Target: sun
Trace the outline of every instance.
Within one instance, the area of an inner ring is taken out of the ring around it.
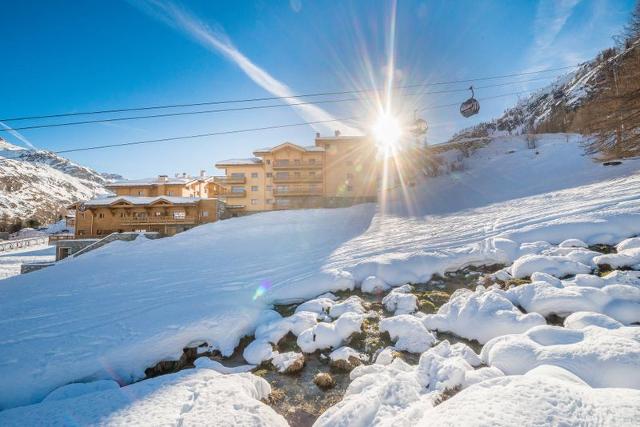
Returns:
[[[402,127],[399,120],[390,114],[385,113],[380,115],[372,127],[372,133],[378,147],[386,152],[396,149],[403,134]]]

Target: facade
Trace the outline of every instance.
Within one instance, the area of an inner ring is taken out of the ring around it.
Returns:
[[[71,206],[76,212],[75,227],[75,238],[99,238],[117,232],[157,232],[162,235],[169,236],[190,229],[197,225],[217,221],[224,212],[224,203],[215,198],[179,197],[166,196],[148,197],[115,196],[99,199],[94,199]]]
[[[203,170],[199,177],[189,177],[185,174],[171,178],[166,175],[160,175],[156,178],[136,180],[124,180],[108,184],[106,188],[118,196],[151,197],[163,196],[176,197],[199,197],[203,198],[216,197],[224,191],[225,188],[214,182],[213,177],[206,177]]]
[[[213,181],[225,187],[220,193],[230,211],[251,212],[268,210],[344,206],[376,199],[378,175],[375,144],[367,137],[342,137],[337,132],[335,136],[322,138],[318,134],[314,146],[302,146],[288,142],[275,146],[255,150],[253,158],[228,160],[216,163],[216,167],[225,171],[225,177],[215,177]]]

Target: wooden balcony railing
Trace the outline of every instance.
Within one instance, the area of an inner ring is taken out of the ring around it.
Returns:
[[[146,217],[129,217],[121,218],[120,220],[123,225],[154,225],[177,224],[196,224],[196,218],[187,216],[185,217],[163,216],[155,216],[151,215]]]
[[[312,162],[288,163],[281,163],[275,162],[273,165],[273,169],[276,170],[281,169],[279,170],[286,169],[290,170],[293,169],[318,169],[322,168],[322,162],[317,161],[313,163]]]
[[[287,188],[274,188],[273,191],[274,196],[322,196],[324,191],[320,188],[317,188],[302,186],[290,186]]]
[[[219,197],[234,198],[242,198],[246,197],[246,191],[242,190],[244,191],[231,191],[224,194]]]
[[[219,184],[226,185],[238,184],[242,184],[246,183],[246,177],[235,176],[222,176],[218,177],[214,177],[214,182]]]
[[[286,176],[286,177],[274,175],[273,180],[274,183],[290,183],[301,182],[320,183],[324,180],[322,176]]]

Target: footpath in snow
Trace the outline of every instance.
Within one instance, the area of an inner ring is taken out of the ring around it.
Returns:
[[[426,180],[408,192],[387,193],[381,206],[363,205],[345,209],[273,212],[209,224],[167,239],[115,243],[47,269],[5,280],[0,287],[0,346],[0,373],[5,385],[0,391],[0,408],[4,409],[39,402],[55,389],[69,383],[109,379],[124,385],[144,377],[144,370],[162,360],[177,360],[187,344],[205,341],[224,355],[231,354],[242,336],[253,334],[257,326],[273,319],[268,309],[273,302],[298,301],[331,291],[378,284],[381,288],[428,281],[432,276],[473,264],[515,263],[502,277],[518,278],[518,271],[577,274],[590,272],[597,262],[582,251],[561,251],[557,245],[570,237],[590,244],[615,244],[640,232],[640,160],[630,160],[617,167],[605,167],[584,156],[577,145],[558,135],[541,140],[537,155],[518,139],[497,140],[465,160],[465,171]],[[540,302],[551,285],[557,302],[568,287],[550,280],[541,292],[489,290],[491,296],[476,295],[476,304],[503,305],[507,325],[521,324],[527,327],[502,330],[507,334],[525,333],[530,327],[547,328],[538,307],[551,307]],[[539,351],[533,343],[528,364],[514,367],[512,380],[462,375],[450,384],[469,387],[451,400],[479,393],[478,388],[508,386],[516,390],[523,384],[551,384]],[[634,290],[602,287],[597,297],[583,292],[581,298],[600,302],[593,310],[624,326],[633,322]],[[426,331],[445,330],[460,334],[469,329],[456,325],[455,304],[466,305],[472,295],[462,294],[437,316],[419,319]],[[363,315],[350,302],[332,326],[320,327],[352,333]],[[583,378],[576,381],[574,372],[562,378],[566,390],[580,390],[584,398],[597,403],[610,396],[588,391],[593,384]],[[488,362],[508,353],[510,342],[492,343],[501,337],[470,336],[492,348],[481,355]],[[388,301],[399,316],[410,316],[411,302],[397,294]],[[635,248],[627,248],[626,256],[604,258],[611,267],[635,262]],[[298,331],[299,347],[318,348],[317,334]],[[425,334],[420,342],[408,337],[402,342],[425,349],[436,343]],[[558,339],[552,332],[541,332],[532,340],[543,346]],[[566,337],[567,342],[590,342],[593,332]],[[529,305],[532,311],[525,320],[513,307]],[[255,345],[257,354],[269,353],[269,344]],[[447,401],[433,410],[446,415]],[[326,413],[342,420],[339,407]],[[510,369],[495,361],[495,367],[506,374]],[[434,360],[450,357],[446,353],[429,356]],[[495,321],[489,313],[477,321]],[[471,368],[459,361],[460,373]],[[410,369],[393,365],[399,372]],[[635,414],[631,408],[622,415]],[[250,392],[258,400],[263,395]]]

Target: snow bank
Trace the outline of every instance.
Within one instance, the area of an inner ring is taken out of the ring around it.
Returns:
[[[0,412],[0,424],[4,426],[67,425],[146,425],[151,422],[155,425],[212,425],[288,426],[285,419],[259,400],[266,398],[270,392],[270,386],[265,380],[250,374],[223,375],[209,369],[195,369],[158,377],[120,388],[98,391],[73,398],[44,402]]]
[[[120,386],[117,382],[110,380],[100,380],[86,383],[74,383],[63,386],[55,390],[46,396],[43,402],[62,400],[72,398],[91,393],[120,388]]]
[[[616,268],[627,267],[639,269],[640,267],[640,247],[631,247],[631,248],[622,250],[614,254],[606,254],[595,257],[594,262],[598,265],[607,265]]]
[[[568,370],[593,387],[623,387],[640,389],[640,327],[624,327],[609,329],[591,326],[578,330],[554,326],[538,326],[522,334],[507,335],[495,338],[487,343],[482,349],[481,356],[484,363],[498,368],[508,375],[523,374],[540,365],[554,365]]]
[[[485,343],[495,337],[508,334],[523,332],[535,326],[546,324],[545,320],[540,314],[534,313],[524,314],[519,311],[505,295],[503,291],[494,289],[486,290],[483,286],[478,286],[475,292],[468,289],[460,289],[454,292],[449,301],[441,307],[436,314],[425,315],[424,323],[428,329],[449,332],[464,338],[476,340],[481,343]]]
[[[580,262],[572,260],[567,256],[539,255],[525,255],[514,262],[510,269],[510,274],[516,278],[522,278],[527,277],[536,272],[546,273],[555,277],[562,277],[582,273],[590,273],[593,268]]]
[[[199,369],[210,369],[222,374],[231,374],[249,372],[256,368],[256,365],[244,365],[233,367],[228,367],[223,365],[219,362],[203,356],[198,358],[194,362],[194,366]]]
[[[418,310],[418,300],[415,295],[411,294],[413,287],[407,284],[394,289],[383,298],[382,303],[385,307],[387,311],[393,312],[395,315],[404,314],[409,314]]]
[[[423,353],[417,366],[410,366],[399,358],[386,365],[378,364],[355,367],[350,376],[352,380],[342,400],[320,416],[314,426],[333,426],[415,425],[420,415],[420,407],[431,407],[442,391],[459,387],[463,388],[480,381],[503,375],[500,371],[494,368],[483,368],[475,370],[467,359],[475,363],[478,359],[468,356],[474,352],[462,344],[451,345],[446,341]]]
[[[616,284],[620,284],[640,287],[640,271],[625,271],[615,270],[603,276],[600,276],[588,274],[579,274],[571,279],[562,281],[563,286],[581,286],[602,288],[608,285]]]
[[[456,425],[473,426],[488,425],[495,426],[534,425],[538,426],[555,425],[575,426],[579,425],[630,426],[636,425],[640,415],[640,391],[614,388],[591,388],[573,374],[561,368],[550,366],[542,366],[522,375],[508,376],[491,379],[475,384],[434,408],[424,405],[421,419],[416,420],[415,425]]]
[[[613,329],[625,326],[621,323],[603,314],[590,312],[575,312],[565,319],[563,324],[565,328],[572,329],[583,329],[588,326],[596,326],[608,329]]]
[[[425,351],[435,343],[436,339],[435,335],[426,328],[425,324],[421,318],[407,314],[402,314],[395,316],[382,319],[379,324],[379,330],[382,332],[388,332],[392,340],[395,340],[395,348],[413,353],[421,353]]]

